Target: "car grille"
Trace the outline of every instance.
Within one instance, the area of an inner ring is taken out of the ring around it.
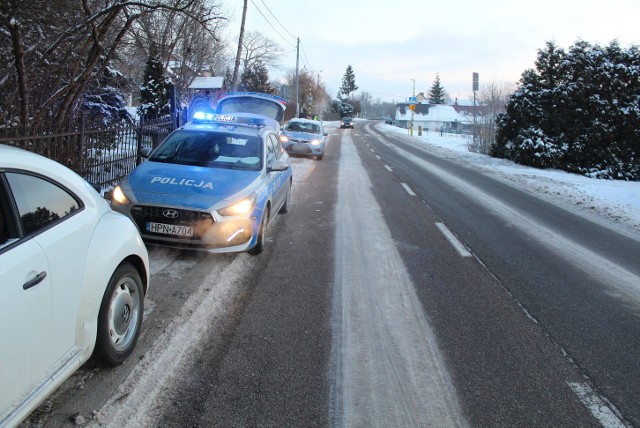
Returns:
[[[161,223],[171,225],[189,226],[193,227],[193,236],[181,238],[189,240],[200,240],[209,228],[213,225],[214,220],[210,212],[179,209],[170,207],[137,205],[132,207],[131,211],[131,215],[139,229],[143,233],[148,235],[165,236],[159,233],[148,232],[145,225],[149,222]],[[173,212],[169,217],[164,214],[168,210]]]
[[[300,146],[289,145],[288,147],[287,145],[286,151],[290,154],[311,154],[312,150],[308,145]]]

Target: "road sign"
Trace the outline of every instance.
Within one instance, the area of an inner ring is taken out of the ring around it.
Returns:
[[[410,110],[414,111],[415,109],[415,104],[410,104],[409,107]]]

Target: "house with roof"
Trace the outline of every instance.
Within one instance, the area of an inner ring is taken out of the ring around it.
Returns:
[[[417,103],[413,112],[413,127],[415,131],[421,129],[424,131],[458,133],[470,133],[473,125],[473,114],[469,115],[465,110],[457,111],[454,105]],[[401,103],[396,105],[395,122],[396,126],[403,128],[408,128],[411,126],[412,114],[409,103]]]
[[[224,77],[208,76],[199,76],[194,78],[188,89],[187,99],[188,101],[188,117],[184,118],[186,120],[191,120],[192,116],[195,111],[200,111],[215,112],[218,100],[223,96],[225,91],[224,86]]]

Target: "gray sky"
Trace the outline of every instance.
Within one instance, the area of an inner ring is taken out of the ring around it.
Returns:
[[[296,65],[296,37],[301,41],[300,66],[317,74],[334,98],[349,63],[354,69],[359,92],[365,91],[382,100],[399,102],[412,95],[414,78],[416,93],[428,92],[438,72],[443,87],[452,98],[472,99],[471,81],[473,72],[480,73],[480,85],[517,82],[525,69],[533,68],[537,52],[548,41],[552,40],[565,49],[579,40],[606,45],[616,38],[624,48],[640,43],[640,0],[542,0],[522,2],[517,0],[359,0],[249,0],[245,31],[258,31],[280,44],[285,51],[281,69],[269,72],[274,80],[283,76]],[[226,2],[234,15],[229,27],[230,34],[237,41],[242,13],[242,0],[231,0]]]

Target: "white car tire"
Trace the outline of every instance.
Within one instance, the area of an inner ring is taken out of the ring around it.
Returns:
[[[98,327],[95,352],[95,356],[110,366],[120,365],[132,352],[137,342],[140,332],[143,318],[144,306],[144,289],[138,272],[130,263],[123,263],[116,270],[110,280],[102,301],[98,318]]]

